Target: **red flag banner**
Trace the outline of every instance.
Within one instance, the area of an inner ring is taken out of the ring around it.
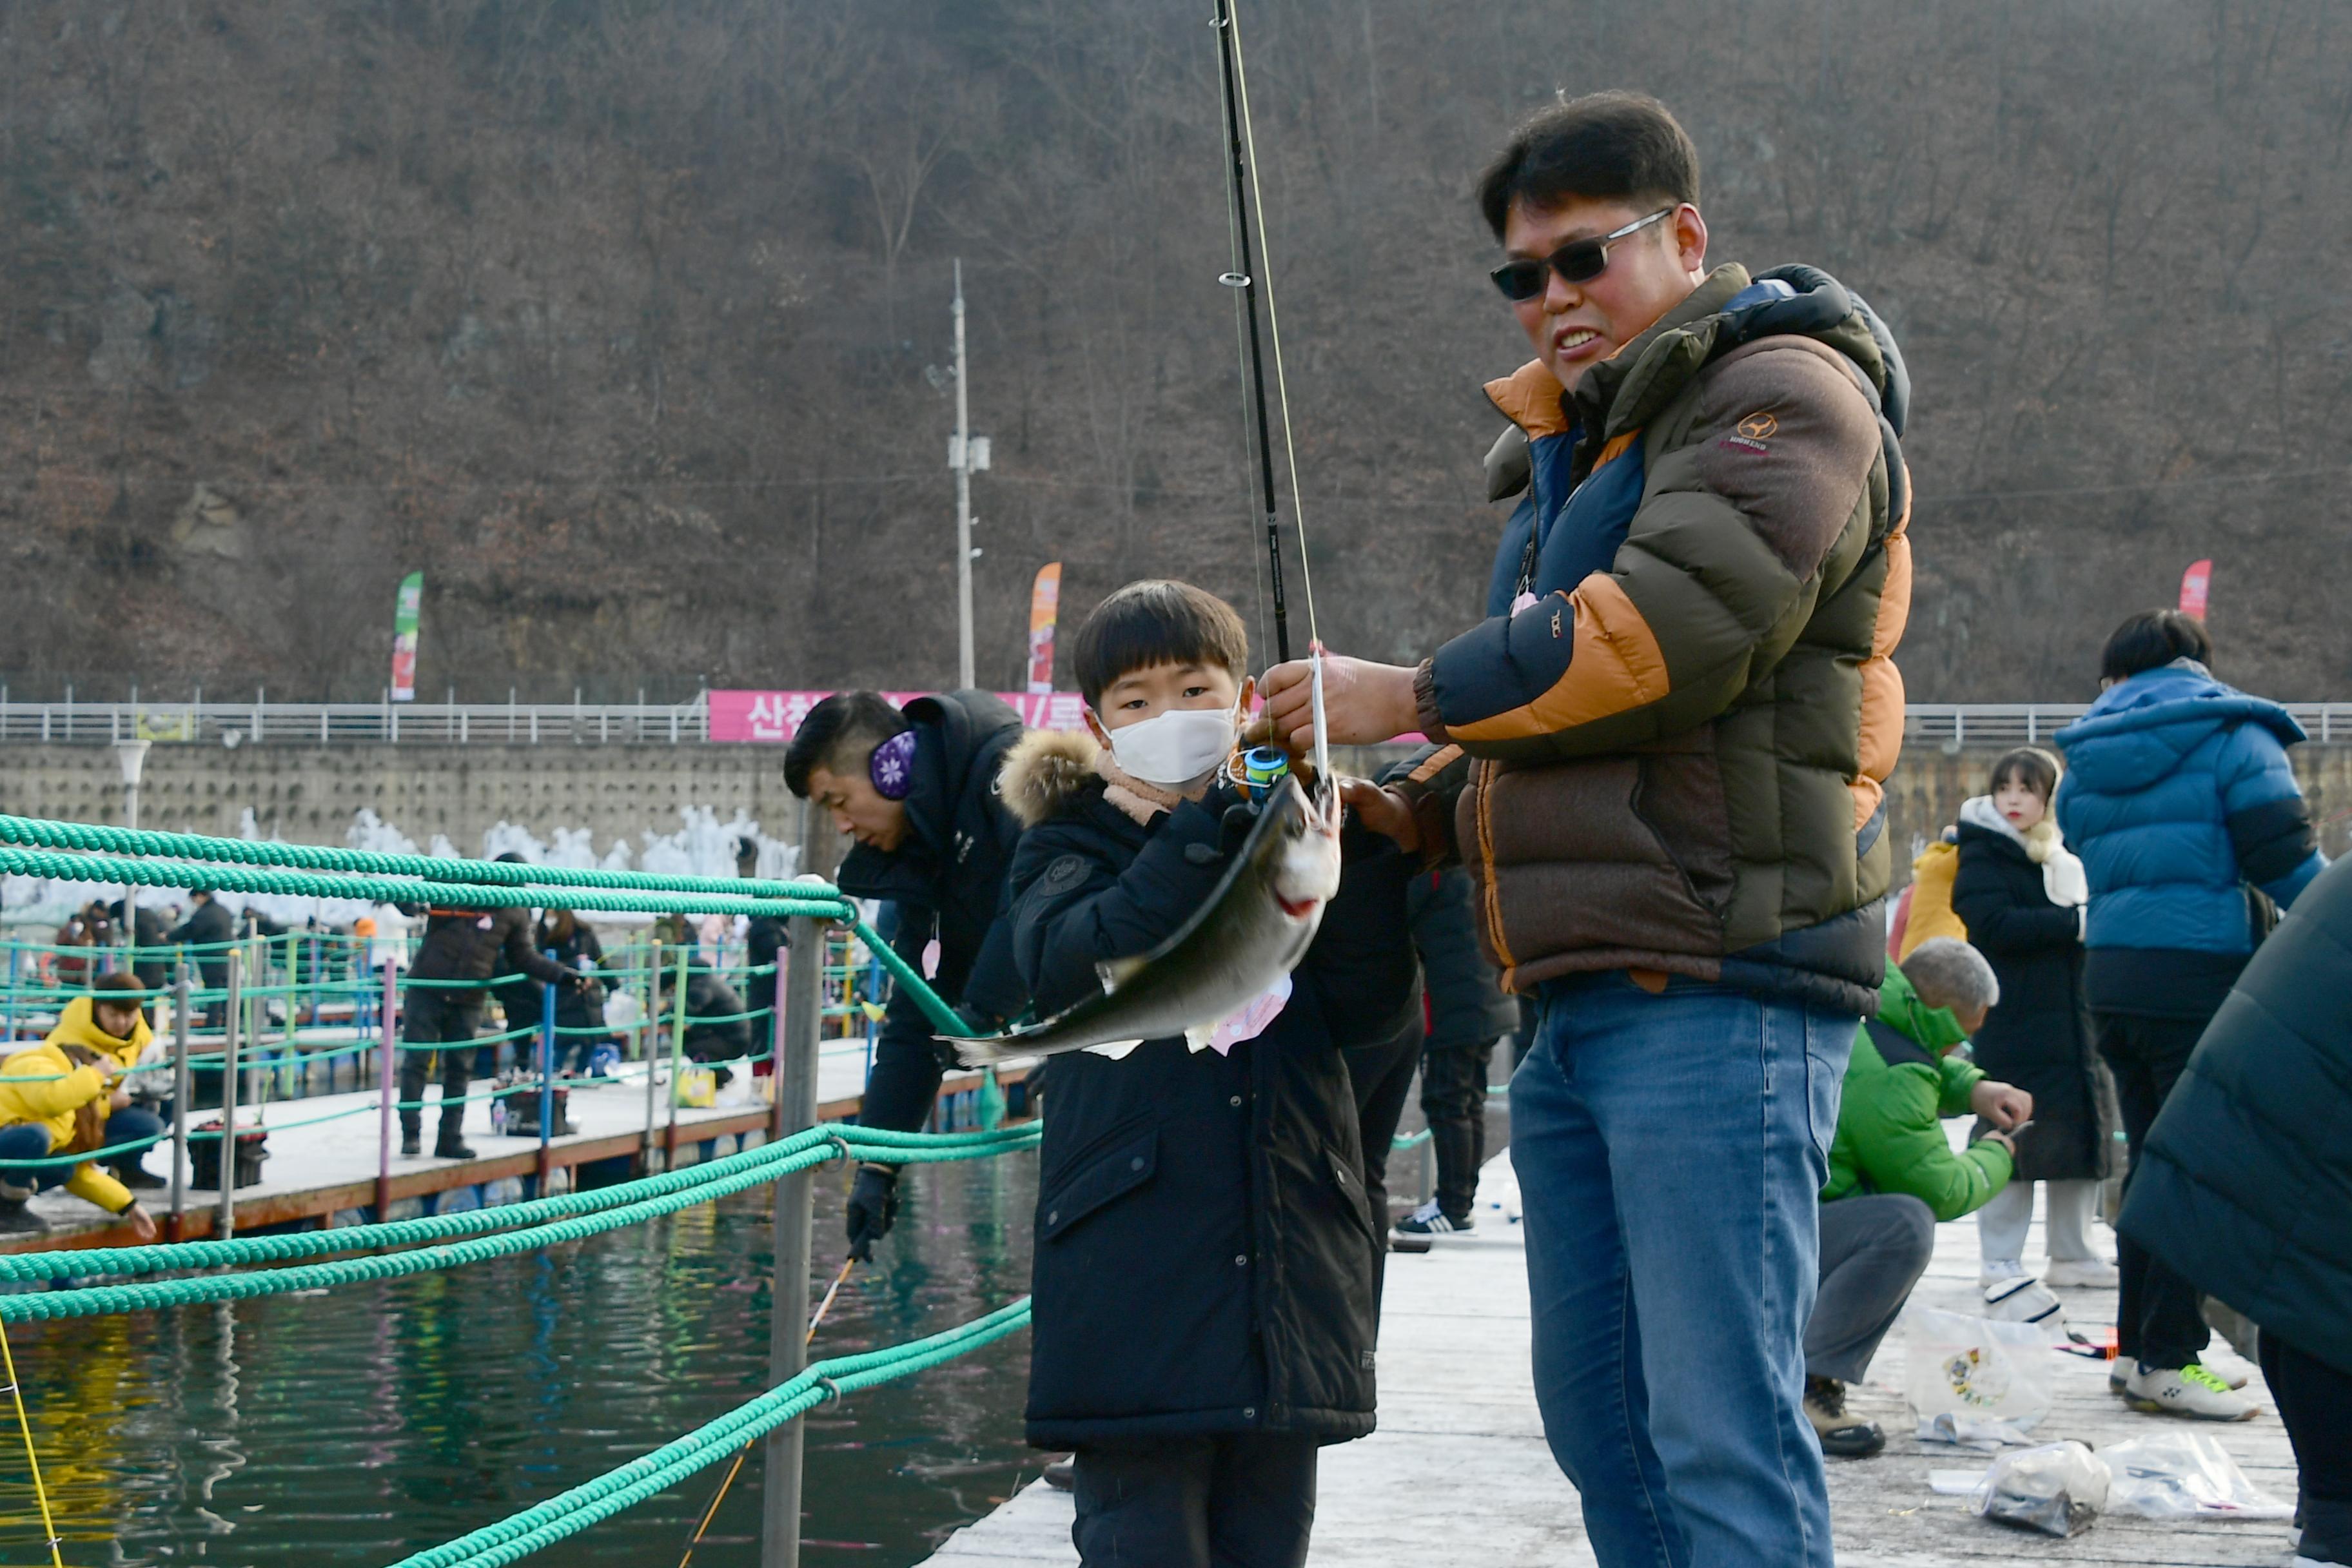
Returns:
[[[1042,695],[1053,691],[1054,645],[1063,565],[1057,562],[1042,566],[1034,580],[1030,611],[1028,670],[1026,688],[1029,693]]]
[[[2201,559],[2191,563],[2183,574],[2180,584],[2179,608],[2181,613],[2201,621],[2206,617],[2212,562],[2209,559]]]

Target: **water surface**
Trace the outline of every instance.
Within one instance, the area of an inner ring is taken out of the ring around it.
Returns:
[[[329,1293],[13,1327],[9,1331],[68,1563],[382,1564],[503,1517],[639,1456],[764,1389],[772,1261],[768,1194],[756,1190],[645,1226],[515,1258]],[[884,1568],[919,1562],[950,1529],[982,1515],[1040,1469],[1041,1457],[1022,1444],[1020,1417],[1029,1342],[1024,1331],[949,1364],[825,1406],[809,1417],[804,1561]],[[811,1353],[837,1355],[936,1332],[1013,1300],[1028,1289],[1034,1154],[911,1169],[897,1230],[841,1291]],[[725,1468],[723,1464],[526,1561],[535,1564],[674,1564]],[[0,1563],[47,1562],[20,1441],[10,1414],[0,1432]],[[706,1568],[750,1568],[757,1563],[761,1467],[753,1454],[694,1561]],[[841,1262],[845,1173],[820,1171],[814,1300]]]

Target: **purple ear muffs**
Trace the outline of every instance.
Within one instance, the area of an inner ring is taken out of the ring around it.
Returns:
[[[869,758],[869,778],[877,793],[889,800],[904,800],[910,792],[912,763],[916,745],[916,731],[910,728],[876,745]]]

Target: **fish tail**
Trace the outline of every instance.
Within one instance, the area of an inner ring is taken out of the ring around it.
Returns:
[[[1016,1053],[1007,1047],[1005,1037],[969,1038],[940,1036],[933,1038],[953,1047],[961,1065],[969,1068],[982,1068],[998,1065]]]

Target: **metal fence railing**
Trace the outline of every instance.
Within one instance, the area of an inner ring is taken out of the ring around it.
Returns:
[[[709,739],[708,699],[699,694],[688,701],[674,704],[520,703],[463,704],[392,703],[27,701],[0,700],[0,743],[100,744],[131,740],[315,745],[402,742],[438,744],[577,743],[700,744]]]
[[[473,704],[376,703],[17,701],[0,699],[0,743],[100,744],[128,740],[320,745],[363,743],[487,744],[704,744],[710,739],[708,693],[677,704],[540,703]],[[1906,708],[1906,740],[1912,744],[1990,745],[2044,742],[2084,712],[2086,703],[1913,703]],[[2318,744],[2352,744],[2352,702],[2292,702],[2284,704]]]
[[[1915,703],[1906,706],[1906,743],[1957,746],[2046,743],[2054,732],[2082,716],[2088,703],[1949,704]],[[2352,702],[2290,702],[2283,704],[2305,730],[2313,742],[2326,744],[2352,744]]]

